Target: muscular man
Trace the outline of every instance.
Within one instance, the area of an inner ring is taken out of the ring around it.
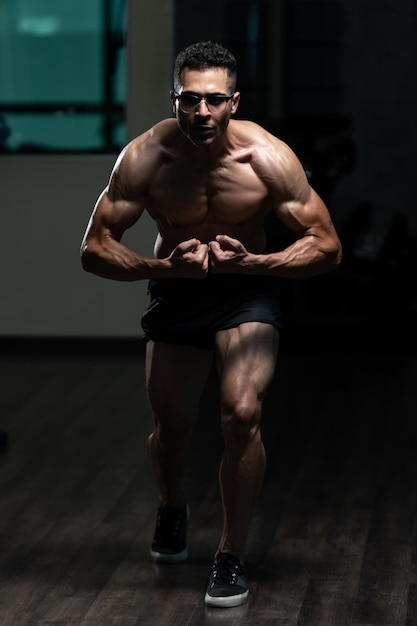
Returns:
[[[238,107],[240,96],[236,89],[236,61],[232,54],[216,43],[204,42],[187,47],[176,59],[171,97],[175,119],[165,119],[132,141],[118,157],[110,181],[97,202],[81,247],[83,268],[106,278],[129,281],[149,279],[150,304],[141,321],[147,341],[146,370],[147,390],[154,418],[154,429],[147,442],[161,497],[150,557],[157,563],[181,562],[187,558],[186,535],[188,507],[181,480],[184,455],[191,436],[201,394],[214,352],[220,381],[220,417],[225,442],[219,476],[224,518],[223,528],[208,582],[204,603],[210,606],[238,606],[248,599],[248,586],[241,566],[251,517],[264,475],[265,453],[259,430],[263,399],[274,372],[277,354],[279,321],[278,277],[307,277],[335,269],[341,260],[341,246],[326,207],[308,183],[301,164],[289,147],[255,123],[231,119]],[[158,226],[154,258],[148,258],[122,244],[122,234],[137,221],[146,209]],[[296,235],[295,242],[284,250],[265,252],[264,217],[272,210]]]

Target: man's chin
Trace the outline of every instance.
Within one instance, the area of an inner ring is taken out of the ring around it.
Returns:
[[[209,137],[205,137],[197,136],[195,134],[191,134],[187,136],[193,144],[197,147],[205,147],[209,146],[215,141],[216,137],[215,135]]]
[[[202,146],[209,145],[216,139],[216,133],[213,128],[201,129],[196,129],[190,130],[189,136],[190,140],[196,145]]]

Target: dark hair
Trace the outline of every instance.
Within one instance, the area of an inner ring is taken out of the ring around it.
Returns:
[[[179,90],[181,83],[181,72],[186,68],[196,70],[204,70],[210,68],[217,67],[226,69],[229,78],[233,85],[233,89],[235,88],[237,76],[237,63],[235,58],[232,53],[221,45],[210,41],[204,41],[190,45],[179,53],[176,58],[174,68],[174,89]]]

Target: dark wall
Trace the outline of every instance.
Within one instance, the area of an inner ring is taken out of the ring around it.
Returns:
[[[417,132],[417,84],[415,78],[417,55],[417,3],[413,0],[254,0],[214,0],[206,12],[192,0],[176,0],[175,51],[198,39],[220,40],[237,55],[239,66],[239,89],[243,92],[239,116],[259,122],[289,143],[301,159],[313,185],[326,201],[343,241],[345,250],[344,275],[349,287],[353,285],[354,295],[344,306],[355,310],[364,306],[372,309],[387,300],[389,309],[417,309],[416,282],[415,278],[417,215],[415,183]],[[270,83],[275,80],[279,84],[280,102],[270,101]],[[280,23],[271,24],[274,2],[281,4]],[[279,38],[280,60],[270,54]]]

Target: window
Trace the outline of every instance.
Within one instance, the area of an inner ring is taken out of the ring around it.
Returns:
[[[125,114],[126,89],[125,70],[125,0],[74,0],[66,3],[53,0],[0,0],[0,151],[10,153],[71,152],[117,152],[125,142],[126,133]]]

